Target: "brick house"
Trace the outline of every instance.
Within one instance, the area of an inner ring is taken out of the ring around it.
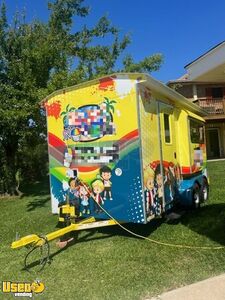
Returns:
[[[207,159],[221,158],[225,158],[225,41],[223,41],[184,67],[187,73],[177,80],[172,80],[168,82],[168,85],[187,98],[191,101],[194,102],[207,111],[209,115],[205,117],[206,123]]]

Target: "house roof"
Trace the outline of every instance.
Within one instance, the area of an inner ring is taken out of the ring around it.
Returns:
[[[218,47],[225,43],[225,40],[221,42],[215,46],[211,48],[207,51],[194,60],[188,64],[183,67],[186,68],[190,66],[192,64],[197,61],[201,58],[203,57]]]
[[[225,40],[222,41],[188,64],[184,67],[186,70],[186,74],[175,80],[170,80],[169,84],[174,83],[194,82],[195,81],[199,83],[202,82],[213,82],[218,83],[216,82],[225,83]]]
[[[169,86],[172,84],[176,84],[189,85],[197,84],[198,85],[220,85],[218,86],[224,85],[225,83],[223,84],[221,82],[215,81],[203,81],[195,80],[191,80],[185,79],[187,80],[182,79],[179,79],[175,80],[170,80],[165,84]]]

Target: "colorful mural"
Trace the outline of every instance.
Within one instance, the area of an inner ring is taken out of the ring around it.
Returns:
[[[48,137],[50,164],[52,204],[53,212],[57,212],[57,207],[69,199],[70,204],[75,206],[76,216],[83,216],[91,215],[101,218],[109,218],[101,209],[98,203],[116,218],[122,221],[129,221],[141,223],[145,222],[142,185],[140,181],[141,175],[139,145],[139,136],[136,103],[136,93],[135,86],[137,82],[135,78],[120,75],[102,79],[92,84],[62,92],[50,98],[45,104],[48,122]],[[135,195],[130,186],[135,184]]]
[[[146,209],[147,217],[152,216],[156,216],[161,215],[162,211],[163,199],[163,193],[165,197],[165,202],[166,210],[172,207],[172,203],[178,198],[178,189],[181,178],[180,168],[179,164],[176,165],[172,162],[163,161],[163,169],[161,174],[160,160],[156,160],[148,164],[144,169],[144,185],[145,193]]]
[[[52,212],[57,214],[59,205],[67,201],[75,207],[77,217],[93,216],[100,219],[108,219],[107,211],[117,220],[127,222],[144,223],[170,209],[178,197],[179,186],[184,177],[197,173],[205,168],[205,146],[203,142],[202,119],[195,114],[174,106],[173,101],[164,97],[159,101],[155,97],[160,95],[160,87],[158,92],[152,91],[148,84],[148,80],[142,80],[142,74],[127,75],[119,74],[86,83],[54,93],[48,97],[45,103],[47,116],[49,159],[52,207]],[[193,143],[187,137],[190,131],[188,120],[192,120]]]

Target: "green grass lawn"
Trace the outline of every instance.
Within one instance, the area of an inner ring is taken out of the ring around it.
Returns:
[[[193,250],[172,248],[154,244],[148,241],[136,238],[130,235],[117,226],[88,231],[80,232],[77,243],[60,252],[54,242],[51,242],[51,255],[52,261],[50,265],[46,265],[43,271],[37,272],[35,265],[31,273],[23,270],[23,262],[27,249],[25,248],[14,250],[10,249],[10,244],[15,239],[17,231],[22,236],[32,233],[45,234],[55,230],[57,222],[57,216],[52,215],[50,209],[50,199],[48,191],[48,182],[26,188],[26,195],[22,198],[0,199],[0,281],[6,280],[11,281],[30,281],[38,279],[44,282],[46,289],[42,295],[36,296],[42,299],[64,299],[68,300],[79,299],[142,299],[191,283],[225,272],[225,250]],[[198,211],[190,211],[183,215],[179,222],[173,223],[164,223],[161,219],[153,220],[149,225],[126,225],[130,229],[141,235],[160,241],[179,244],[202,246],[206,245],[215,246],[225,246],[225,161],[208,163],[208,169],[210,177],[210,201]],[[0,299],[15,299],[14,295],[3,295],[0,290]]]

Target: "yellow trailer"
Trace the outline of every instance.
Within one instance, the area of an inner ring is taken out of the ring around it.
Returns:
[[[93,216],[100,219],[109,217],[100,211],[85,189],[77,181],[81,181],[93,192],[96,201],[100,204],[119,221],[141,223],[147,223],[151,218],[164,212],[171,208],[175,201],[181,201],[186,205],[198,205],[207,198],[206,151],[204,137],[204,111],[173,90],[145,74],[114,74],[109,76],[55,92],[42,101],[47,113],[51,195],[53,213],[58,213],[58,205],[65,202],[67,195],[74,204],[81,216]]]
[[[145,74],[135,73],[123,73],[111,75],[54,92],[41,102],[46,109],[51,193],[52,213],[59,213],[60,220],[71,226],[52,234],[47,235],[47,239],[51,240],[68,232],[96,226],[106,226],[122,222],[129,222],[146,224],[152,219],[171,210],[177,202],[187,206],[199,207],[208,197],[208,180],[206,166],[206,153],[204,127],[204,121],[205,111],[162,83]],[[12,247],[16,248],[26,244],[41,243],[37,236],[31,235],[13,243]],[[71,224],[71,220],[79,219],[82,223],[78,224]]]

